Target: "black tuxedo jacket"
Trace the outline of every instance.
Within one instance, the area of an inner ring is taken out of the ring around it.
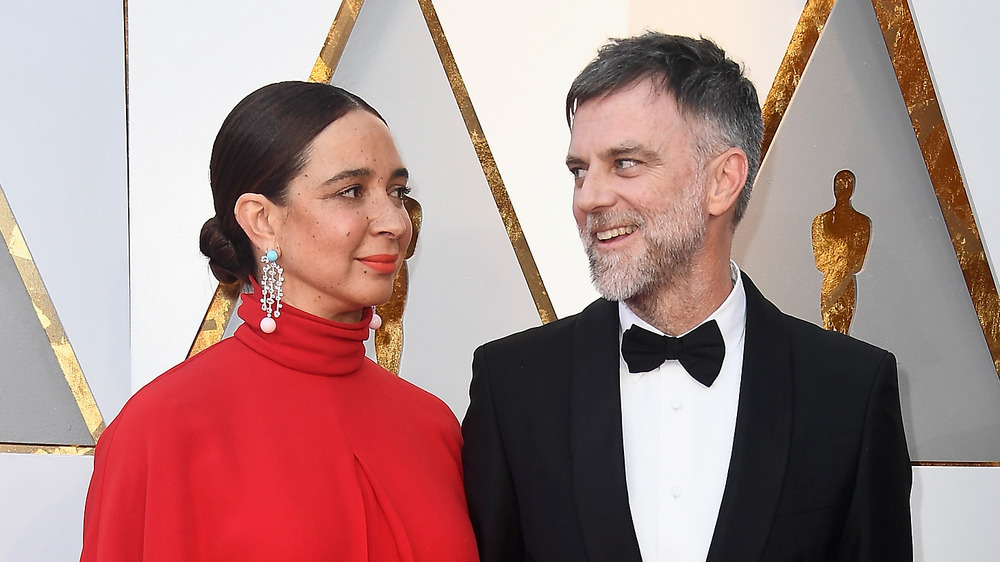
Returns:
[[[733,449],[721,507],[708,556],[708,561],[807,560],[893,561],[913,559],[909,499],[911,468],[903,434],[894,357],[891,353],[780,313],[743,275],[748,307],[742,377]],[[483,561],[639,561],[640,555],[632,523],[625,478],[619,385],[618,304],[599,299],[579,314],[484,345],[475,352],[470,406],[463,424],[465,480],[471,516]]]

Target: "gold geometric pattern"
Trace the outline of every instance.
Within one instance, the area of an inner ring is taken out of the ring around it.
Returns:
[[[38,320],[46,335],[53,353],[68,385],[94,443],[96,443],[105,426],[104,422],[72,347],[69,342],[33,259],[3,191],[0,186],[0,234],[29,295]],[[93,454],[94,445],[61,445],[0,443],[0,453],[58,454],[73,455]]]
[[[463,80],[436,13],[430,0],[418,0],[468,131],[502,219],[542,323],[547,323],[557,318],[512,205]]]
[[[809,0],[806,4],[795,29],[785,54],[776,74],[773,84],[762,107],[764,130],[762,149],[762,155],[766,154],[781,120],[799,83],[816,44],[825,26],[836,0]]]
[[[375,343],[376,359],[380,366],[398,376],[403,344],[403,333],[402,320],[408,293],[409,278],[407,261],[413,256],[417,243],[422,223],[422,208],[416,200],[407,196],[404,200],[404,205],[410,218],[412,229],[412,236],[404,254],[404,261],[395,279],[392,294],[388,302],[377,306],[376,310],[382,319],[382,324],[375,332]]]

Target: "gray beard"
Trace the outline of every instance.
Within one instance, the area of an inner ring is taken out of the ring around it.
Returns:
[[[680,201],[671,209],[657,214],[647,221],[635,212],[587,215],[586,229],[580,233],[589,260],[592,283],[604,298],[615,301],[625,301],[650,295],[662,287],[671,286],[678,277],[686,275],[696,253],[703,248],[706,235],[706,221],[700,202],[701,193],[696,191],[693,197]],[[602,252],[598,247],[599,243],[593,234],[615,224],[637,223],[639,227],[635,234],[641,234],[645,243],[638,255],[621,252]]]

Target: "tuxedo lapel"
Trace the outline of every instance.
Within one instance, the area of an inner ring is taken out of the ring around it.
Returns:
[[[601,299],[586,308],[579,316],[573,339],[570,423],[573,482],[582,530],[590,560],[640,561],[639,549],[632,522],[625,477],[619,378],[618,325],[618,304]]]
[[[731,461],[721,507],[707,561],[756,560],[760,558],[777,508],[789,454],[792,426],[792,372],[790,344],[781,312],[764,298],[747,276],[742,275],[747,301],[747,320],[741,386]]]

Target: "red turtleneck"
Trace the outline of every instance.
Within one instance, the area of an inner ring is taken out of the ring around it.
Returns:
[[[469,561],[478,559],[462,486],[459,425],[448,407],[437,398],[381,368],[363,356],[370,312],[357,324],[338,324],[284,305],[274,333],[263,335],[258,326],[262,315],[258,293],[245,295],[238,314],[245,322],[234,335],[163,374],[135,394],[99,440],[85,514],[83,560],[206,560]]]

